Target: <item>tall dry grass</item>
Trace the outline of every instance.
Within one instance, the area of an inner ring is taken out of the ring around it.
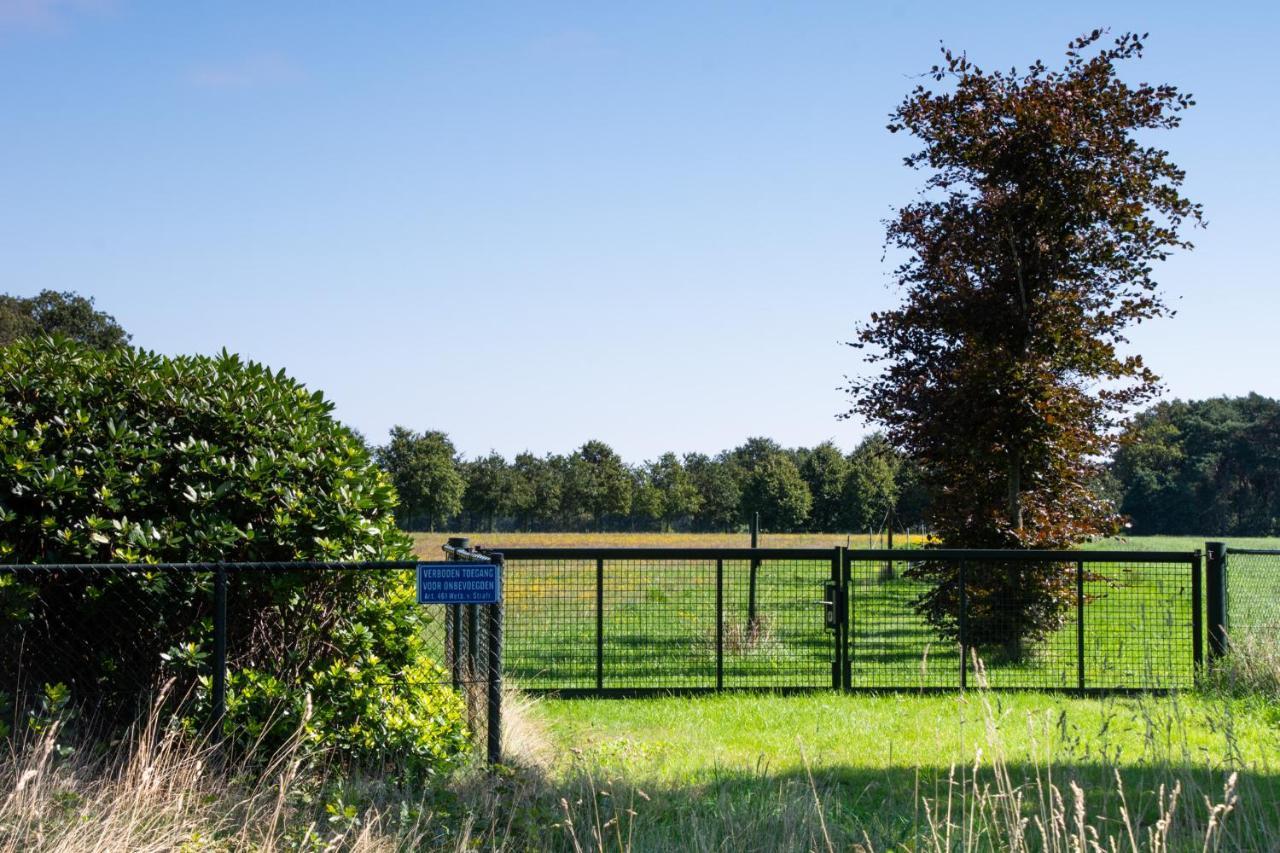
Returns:
[[[1276,632],[1260,631],[1232,632],[1229,653],[1219,661],[1210,674],[1210,687],[1230,695],[1248,696],[1272,703],[1280,710],[1280,636]]]
[[[506,706],[509,767],[491,773],[476,768],[426,786],[403,788],[375,775],[341,774],[295,741],[268,759],[225,759],[212,744],[165,728],[156,715],[112,745],[68,744],[56,722],[14,744],[0,762],[0,851],[251,851],[532,850],[609,851],[671,850],[893,850],[964,851],[997,850],[1099,853],[1103,851],[1280,850],[1276,805],[1248,786],[1246,777],[1224,768],[1212,784],[1188,766],[1164,766],[1165,783],[1151,796],[1131,797],[1118,764],[1092,790],[1053,760],[1051,723],[1047,722],[1032,771],[1011,761],[1004,747],[998,698],[982,689],[974,692],[987,727],[973,761],[938,779],[919,777],[912,803],[885,804],[884,810],[908,815],[907,826],[851,825],[841,814],[842,799],[856,795],[804,760],[805,775],[775,778],[764,768],[748,783],[695,790],[649,790],[631,780],[611,778],[586,762],[565,762],[540,726],[534,702],[513,694]],[[1151,730],[1177,730],[1177,700],[1151,704]]]

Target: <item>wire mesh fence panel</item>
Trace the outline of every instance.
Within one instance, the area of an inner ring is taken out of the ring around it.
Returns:
[[[610,560],[603,563],[603,687],[607,689],[662,688],[706,688],[715,686],[716,592],[716,561],[692,559],[656,560]]]
[[[831,557],[821,558],[734,560],[724,562],[723,662],[725,687],[787,688],[819,688],[832,686],[832,662],[835,650],[835,636],[824,626],[823,611],[824,589],[831,577]],[[752,608],[752,565],[755,564],[755,600]]]
[[[1196,678],[1193,625],[1192,566],[1185,562],[1154,562],[1118,559],[1104,562],[1090,562],[1085,566],[1091,577],[1085,582],[1084,651],[1086,688],[1162,689],[1192,687]]]
[[[915,564],[907,559],[851,559],[848,566],[850,614],[848,653],[851,687],[897,689],[957,687],[960,682],[959,642],[931,626],[915,605],[932,588],[930,583],[915,576]]]
[[[516,559],[508,558],[505,566],[504,589],[506,612],[504,659],[506,673],[520,687],[528,689],[590,689],[596,686],[597,662],[597,558],[552,558]]]
[[[736,687],[831,687],[834,635],[823,628],[823,585],[831,579],[834,551],[780,553],[762,548],[756,560],[748,549],[554,549],[510,549],[505,553],[507,618],[506,671],[522,689],[562,691],[731,688]]]
[[[1280,635],[1280,551],[1249,551],[1232,549],[1228,551],[1227,574],[1227,629],[1234,635],[1242,634],[1274,638]]]
[[[981,661],[985,684],[998,689],[1147,689],[1191,686],[1194,681],[1191,562],[1146,560],[1141,556],[1104,563],[1085,553],[1071,559],[1029,557],[1025,553],[1009,559],[987,556],[959,559],[921,553],[849,560],[850,625],[848,654],[851,686],[902,689],[977,686],[972,655]],[[967,652],[962,673],[960,637],[964,636]]]
[[[416,598],[416,572],[413,564],[392,568],[362,568],[357,564],[342,568],[313,567],[258,569],[229,567],[226,622],[228,721],[234,734],[243,704],[281,704],[267,715],[294,719],[301,684],[311,693],[312,711],[338,732],[349,726],[371,745],[362,749],[396,762],[395,747],[376,747],[392,725],[407,729],[406,719],[383,718],[399,706],[405,715],[432,708],[416,724],[425,738],[434,729],[447,736],[460,716],[474,757],[483,756],[488,730],[488,634],[484,608],[473,605],[411,604],[393,609],[393,603],[410,603]],[[415,736],[404,729],[387,740],[401,746]]]
[[[468,731],[477,754],[486,740],[488,729],[490,671],[489,667],[490,635],[487,622],[487,607],[478,605],[424,605],[428,633],[433,643],[438,639],[444,653],[435,674],[440,685],[447,684],[457,691],[463,701]]]
[[[971,635],[969,664],[975,655],[982,664],[985,683],[990,687],[1016,689],[1074,689],[1078,687],[1078,649],[1077,564],[1068,562],[979,560],[965,562],[967,628]],[[970,686],[981,682],[975,677]]]

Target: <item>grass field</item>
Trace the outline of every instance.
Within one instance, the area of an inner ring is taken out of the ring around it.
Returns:
[[[960,849],[928,843],[927,801],[943,812],[953,797],[956,822],[975,820],[984,790],[1006,800],[1021,792],[1022,802],[1004,806],[1029,821],[1035,815],[1048,822],[1054,784],[1069,795],[1069,782],[1079,786],[1083,813],[1106,834],[1122,834],[1121,812],[1131,815],[1139,840],[1159,822],[1161,797],[1178,785],[1187,811],[1205,811],[1205,800],[1218,801],[1232,773],[1239,771],[1234,822],[1274,841],[1280,817],[1280,709],[1263,701],[1228,701],[1196,695],[1119,699],[1079,699],[1033,694],[970,694],[963,696],[856,695],[818,694],[800,697],[748,695],[630,700],[547,700],[535,709],[562,757],[557,778],[589,774],[597,787],[637,812],[635,849],[662,849],[678,837],[697,849],[769,849],[760,837],[776,840],[778,849],[851,849],[852,843],[870,841],[866,849]],[[1007,849],[986,830],[964,849]],[[1204,827],[1187,833],[1191,842],[1172,849],[1198,849]],[[1271,841],[1225,845],[1223,849],[1264,849]],[[1180,829],[1195,825],[1185,814]],[[811,836],[800,825],[807,814]]]
[[[1011,849],[1016,846],[988,823],[1003,807],[1028,836],[1037,836],[1037,817],[1052,834],[1052,811],[1072,811],[1070,784],[1078,785],[1080,818],[1127,849],[1159,849],[1145,837],[1161,823],[1161,801],[1178,785],[1184,809],[1175,828],[1184,838],[1169,849],[1201,849],[1209,802],[1220,802],[1235,771],[1234,839],[1221,849],[1271,849],[1280,820],[1280,707],[1259,701],[1224,701],[1193,694],[1158,698],[1073,699],[1041,694],[970,694],[963,696],[813,694],[803,697],[733,694],[699,698],[545,700],[536,710],[560,756],[553,778],[592,777],[605,820],[631,808],[635,849],[670,849],[676,838],[688,849],[850,849],[857,842],[869,849]],[[947,810],[965,844],[938,844],[932,821]],[[1138,843],[1131,848],[1124,839],[1124,816],[1130,817]],[[1067,799],[1055,807],[1054,785]],[[1056,849],[1040,840],[1031,849]]]
[[[1007,851],[1139,851],[1280,850],[1280,711],[1275,670],[1267,693],[1213,693],[1090,700],[1040,694],[994,694],[979,690],[948,696],[812,694],[804,696],[729,694],[697,698],[544,700],[533,705],[515,695],[508,703],[507,764],[496,772],[468,771],[411,785],[365,774],[338,775],[294,741],[266,767],[221,752],[166,725],[100,749],[60,749],[56,727],[0,756],[0,851],[178,850],[182,851],[289,850],[385,853],[392,850],[593,851]]]
[[[714,560],[610,561],[602,568],[601,661],[605,689],[716,687],[716,565]],[[1190,687],[1194,676],[1189,564],[1119,560],[1089,567],[1099,576],[1085,584],[1084,651],[1086,687]],[[830,560],[765,560],[759,572],[757,624],[751,629],[746,616],[749,561],[723,561],[722,684],[726,687],[818,688],[831,685],[835,636],[822,625],[823,583],[830,577]],[[596,687],[596,561],[558,559],[511,562],[507,572],[507,669],[514,681],[527,689],[590,689]],[[914,611],[913,602],[927,586],[901,576],[906,563],[894,563],[894,576],[885,578],[881,562],[851,564],[852,616],[849,641],[851,685],[866,688],[943,688],[959,686],[960,657],[957,645],[942,638]],[[988,653],[988,679],[996,687],[1072,688],[1078,686],[1078,625],[1073,609],[1061,630],[1029,646],[1021,657],[1003,660]],[[710,534],[472,534],[473,543],[497,548],[527,546],[742,547],[750,543],[746,536]],[[1205,546],[1198,537],[1135,537],[1090,543],[1090,550],[1192,552]],[[765,536],[762,547],[817,548],[880,545],[873,537],[818,534]],[[1267,606],[1280,572],[1247,573],[1243,562],[1234,579],[1232,599]],[[429,557],[445,537],[418,536],[419,553]],[[1280,546],[1280,540],[1239,540],[1238,547]]]
[[[497,548],[508,547],[750,547],[750,536],[744,533],[513,533],[464,532],[460,533],[413,533],[416,552],[422,557],[434,559],[442,555],[441,547],[451,535],[468,537],[474,545]],[[1208,540],[1224,541],[1232,547],[1280,549],[1280,538],[1190,536],[1143,536],[1106,538],[1089,543],[1083,547],[1101,550],[1165,550],[1186,551],[1203,550]],[[831,547],[838,546],[878,548],[886,546],[884,535],[831,533],[778,534],[763,533],[759,544],[763,547]],[[906,535],[898,532],[895,537],[894,547],[908,547]],[[911,534],[910,546],[920,545],[922,537],[918,534]]]

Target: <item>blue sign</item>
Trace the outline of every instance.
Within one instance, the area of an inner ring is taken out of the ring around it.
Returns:
[[[417,568],[417,598],[419,604],[497,604],[501,599],[501,572],[499,564],[475,562],[441,562],[437,563],[418,563]]]

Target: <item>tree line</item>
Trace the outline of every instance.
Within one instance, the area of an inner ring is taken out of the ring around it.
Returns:
[[[446,433],[396,427],[374,455],[391,476],[400,495],[399,524],[409,529],[556,531],[669,531],[730,532],[744,529],[758,512],[762,528],[774,532],[861,532],[929,526],[932,500],[920,467],[876,433],[845,454],[830,441],[811,447],[786,448],[768,437],[751,437],[738,447],[715,454],[668,452],[640,464],[629,464],[606,442],[591,439],[568,455],[521,453],[510,460],[496,452],[470,459],[462,458]],[[1280,401],[1252,393],[1246,397],[1162,402],[1139,413],[1119,438],[1119,448],[1092,485],[1096,497],[1119,510],[1133,534],[1195,534],[1233,536],[1280,536]]]
[[[715,454],[669,452],[639,464],[629,464],[606,442],[591,439],[569,454],[518,453],[512,461],[495,452],[472,459],[461,458],[447,434],[439,431],[415,432],[399,425],[374,455],[392,477],[400,497],[399,524],[410,529],[515,530],[528,531],[687,531],[728,532],[742,529],[758,514],[762,529],[776,532],[879,529],[896,516],[898,526],[922,524],[927,506],[916,468],[877,435],[869,436],[847,455],[829,441],[810,448],[785,448],[770,438],[752,437],[736,448]]]
[[[1280,536],[1280,400],[1252,394],[1242,397],[1159,403],[1138,415],[1128,429],[1113,461],[1108,489],[1137,534],[1191,533],[1226,536]]]

